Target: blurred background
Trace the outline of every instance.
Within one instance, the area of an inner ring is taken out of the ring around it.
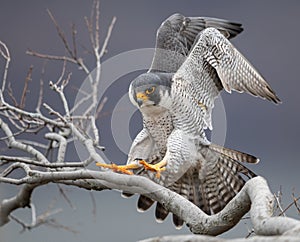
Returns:
[[[248,167],[266,178],[273,192],[281,190],[283,207],[292,202],[292,194],[300,195],[299,129],[300,117],[299,109],[300,97],[298,93],[300,86],[298,74],[300,50],[299,45],[300,2],[296,0],[282,1],[265,0],[239,1],[196,0],[182,1],[167,0],[163,1],[155,0],[150,1],[130,0],[126,1],[102,0],[100,4],[100,36],[102,43],[112,18],[116,15],[117,19],[108,47],[108,53],[104,56],[103,61],[129,50],[154,47],[156,31],[162,21],[175,12],[179,12],[186,16],[206,16],[222,18],[242,23],[245,30],[232,41],[235,45],[260,72],[267,80],[283,103],[278,105],[247,95],[222,93],[222,99],[225,106],[227,123],[226,146],[252,154],[260,158],[261,162],[257,165]],[[13,221],[0,228],[0,242],[19,241],[133,241],[155,236],[173,234],[186,234],[190,231],[185,227],[178,231],[173,227],[170,216],[162,225],[155,222],[153,209],[140,215],[136,210],[136,196],[129,199],[123,199],[118,191],[93,192],[96,205],[96,211],[89,191],[70,187],[63,187],[74,207],[69,205],[59,192],[56,185],[50,184],[36,189],[32,197],[39,215],[50,208],[63,210],[53,217],[61,228],[43,225],[29,232],[20,233],[22,227]],[[90,16],[93,1],[71,0],[58,1],[34,0],[23,1],[9,0],[0,0],[0,40],[6,43],[11,53],[11,62],[8,80],[11,84],[15,97],[20,98],[28,68],[32,65],[34,69],[30,85],[26,109],[33,110],[37,102],[40,79],[44,61],[24,54],[28,48],[47,54],[64,55],[65,50],[47,13],[46,9],[50,10],[71,41],[71,25],[75,23],[78,34],[78,49],[92,70],[94,60],[87,50],[91,50],[83,16]],[[102,143],[106,148],[105,154],[109,159],[118,163],[126,163],[126,154],[116,146],[111,130],[111,113],[120,98],[126,94],[131,80],[140,73],[136,71],[121,77],[112,84],[105,94],[108,100],[99,119],[99,127]],[[46,65],[44,77],[45,83],[45,101],[55,106],[60,104],[55,92],[47,90],[47,82],[57,80],[61,73],[62,63],[48,61]],[[73,72],[71,82],[66,90],[71,104],[74,100],[75,92],[86,76],[74,66],[68,65],[67,69]],[[250,220],[242,220],[237,227],[219,237],[227,238],[242,237],[246,236],[251,228]],[[140,116],[136,111],[130,121],[130,134],[133,138],[142,127]],[[17,187],[0,184],[0,199],[9,198],[17,192]],[[16,210],[15,215],[30,222],[30,209]],[[300,218],[294,207],[287,212],[289,216]],[[4,61],[0,59],[0,73],[3,73]],[[69,159],[73,160],[76,155],[70,152]],[[0,147],[1,153],[6,147]]]

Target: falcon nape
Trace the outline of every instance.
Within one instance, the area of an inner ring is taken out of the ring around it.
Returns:
[[[246,182],[246,177],[251,178],[256,175],[239,162],[256,163],[260,161],[254,156],[213,144],[206,138],[205,129],[212,129],[211,115],[215,99],[223,89],[229,93],[233,90],[240,92],[245,92],[271,101],[275,103],[281,102],[269,85],[264,79],[247,60],[228,40],[243,31],[240,24],[220,19],[204,17],[185,17],[180,14],[174,14],[164,21],[157,32],[156,45],[153,61],[149,70],[132,81],[129,90],[129,95],[132,103],[138,107],[143,117],[143,128],[134,140],[128,155],[127,165],[121,166],[96,163],[97,166],[108,168],[120,172],[145,176],[183,196],[195,204],[207,214],[214,214],[222,210],[229,201],[237,194]],[[148,209],[155,202],[144,195],[140,195],[138,202],[138,208],[143,211]],[[157,203],[155,215],[158,221],[163,221],[169,213],[161,204]],[[184,222],[177,216],[173,214],[173,223],[180,228]]]

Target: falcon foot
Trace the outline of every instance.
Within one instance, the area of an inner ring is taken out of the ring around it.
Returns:
[[[117,165],[113,163],[111,164],[101,163],[97,162],[96,165],[97,166],[110,169],[114,171],[114,172],[118,172],[130,175],[133,175],[133,172],[130,170],[140,168],[140,166],[136,164],[121,165]]]
[[[158,163],[153,165],[148,163],[144,160],[140,160],[139,163],[143,165],[145,169],[146,170],[147,170],[151,171],[156,172],[156,177],[160,179],[161,171],[165,171],[166,169],[166,167],[165,167],[167,163],[165,160],[163,160]]]

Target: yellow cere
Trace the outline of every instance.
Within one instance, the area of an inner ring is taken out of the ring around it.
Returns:
[[[136,96],[138,99],[147,100],[148,98],[144,93],[140,92],[136,94]]]

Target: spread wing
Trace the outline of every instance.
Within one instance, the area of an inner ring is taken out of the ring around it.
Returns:
[[[175,74],[173,78],[172,92],[175,102],[175,112],[181,106],[184,112],[189,112],[190,116],[185,114],[185,117],[177,112],[181,116],[176,119],[185,125],[189,123],[193,123],[201,128],[211,127],[211,112],[213,108],[215,99],[223,88],[228,92],[232,90],[240,92],[245,92],[277,103],[281,102],[268,83],[264,79],[248,61],[217,29],[211,28],[207,28],[200,33],[189,55],[185,61]],[[200,121],[204,119],[205,125],[201,126]]]
[[[149,71],[161,71],[171,73],[176,72],[187,56],[199,32],[208,27],[214,27],[223,33],[226,38],[231,38],[242,32],[243,29],[240,24],[221,19],[205,17],[184,17],[183,15],[176,13],[163,22],[157,32],[155,52],[151,67]]]

